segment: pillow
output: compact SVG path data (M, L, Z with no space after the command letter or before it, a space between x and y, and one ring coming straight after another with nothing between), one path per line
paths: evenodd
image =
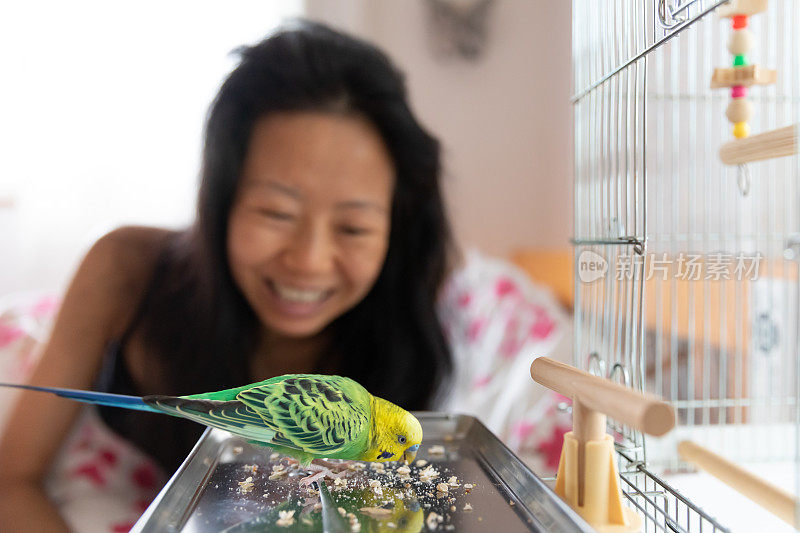
M49 498L54 502L72 530L80 533L128 531L146 508L166 481L166 477L152 461L104 425L93 406L86 406L56 456L45 478L45 487ZM49 294L36 292L13 294L0 298L0 382L23 383L29 379L49 334L60 302L59 298ZM6 419L19 390L0 388L0 428Z
M569 429L569 424L561 424L553 406L562 401L533 381L529 369L535 357L546 356L571 363L571 320L549 289L535 283L522 271L507 261L488 257L474 251L467 255L464 266L448 278L438 303L438 313L453 353L455 368L451 389L441 404L441 410L470 414L478 418L514 451L523 456L541 454L542 440L550 441L553 431L562 433Z
M51 294L39 292L27 292L10 294L0 298L0 382L23 383L28 380L35 366L43 346L49 335L55 315L60 303L59 298ZM0 387L0 427L1 429L19 391Z

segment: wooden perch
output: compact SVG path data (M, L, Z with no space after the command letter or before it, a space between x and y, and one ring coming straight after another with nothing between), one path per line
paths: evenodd
M654 395L642 393L545 357L535 359L531 367L531 375L535 381L565 396L572 398L574 403L580 404L579 409L586 409L609 416L618 422L655 436L662 436L674 427L675 416L673 407ZM601 433L605 433L604 420ZM572 417L576 428L578 424Z
M674 409L656 396L642 393L545 357L534 359L530 370L532 378L539 383L573 399L573 430L565 434L554 491L562 498L598 531L620 533L641 531L642 520L633 510L623 505L619 483L612 437L606 433L606 414L621 423L656 436L663 435L675 425Z
M791 525L795 527L795 511L800 502L791 494L773 485L756 475L742 468L734 463L691 441L682 441L678 446L678 452L684 460L693 464L720 480Z
M797 151L798 144L797 133L798 125L793 125L751 136L747 138L728 142L721 147L719 152L720 158L724 164L731 165L743 164L751 162L794 155Z

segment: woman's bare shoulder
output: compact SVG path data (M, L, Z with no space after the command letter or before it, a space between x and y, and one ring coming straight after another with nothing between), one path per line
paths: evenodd
M129 319L130 311L140 299L149 282L158 259L171 239L175 237L176 232L158 228L135 226L125 226L114 230L101 237L90 249L79 268L74 281L95 295L103 313L115 324L115 329L122 328Z
M125 259L129 259L144 256L158 255L169 240L177 234L175 231L161 228L142 226L123 226L109 232L100 238L95 245L101 247L108 252L113 252L115 256Z

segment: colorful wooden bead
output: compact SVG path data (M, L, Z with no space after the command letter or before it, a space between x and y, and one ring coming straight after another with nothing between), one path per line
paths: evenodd
M753 111L753 105L745 98L733 98L729 103L726 109L726 116L731 123L747 122L752 117Z
M734 30L746 28L748 25L748 15L734 15L732 18L732 26Z
M754 42L754 38L753 33L746 29L739 29L731 32L727 47L730 53L737 56L743 56L752 49Z
M731 97L734 98L742 98L746 96L747 87L740 85L738 86L733 86L731 89Z
M734 124L733 133L735 138L740 139L748 137L750 132L750 128L748 122L739 122Z
M746 59L744 55L736 55L734 56L733 65L735 67L743 66L747 65Z

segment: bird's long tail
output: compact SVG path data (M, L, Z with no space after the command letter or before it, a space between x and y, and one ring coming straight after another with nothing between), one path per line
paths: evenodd
M9 387L34 391L45 392L54 394L58 396L85 403L95 404L109 406L153 412L163 412L146 404L141 397L72 389L5 383L0 382L0 387Z

